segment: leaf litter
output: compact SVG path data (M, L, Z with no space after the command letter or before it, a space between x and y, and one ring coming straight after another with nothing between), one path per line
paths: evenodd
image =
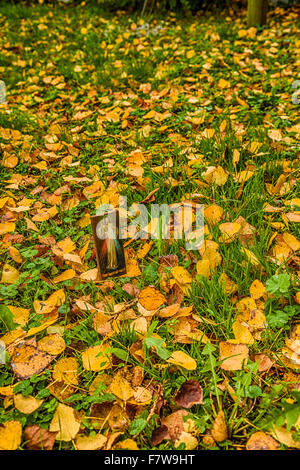
M270 450L299 447L300 367L299 295L300 201L297 195L300 123L290 94L299 50L297 8L271 8L267 29L246 28L244 11L229 9L217 18L209 14L199 18L177 19L172 13L166 17L163 28L158 28L159 18L146 22L123 13L93 16L89 6L53 9L53 4L28 6L28 18L9 19L10 6L0 8L0 21L4 23L1 45L7 67L0 66L0 74L7 78L7 104L0 109L0 142L3 173L0 202L1 270L0 293L0 449L105 449L229 449ZM129 231L125 247L127 274L112 280L99 281L89 218L101 203L116 206L121 194L136 203L204 204L204 245L193 253L174 237L174 223L169 239L148 240L158 221L142 228L147 236L138 239ZM23 38L30 38L33 26L37 32L37 44L15 43L14 32L21 30ZM64 45L57 43L59 33Z

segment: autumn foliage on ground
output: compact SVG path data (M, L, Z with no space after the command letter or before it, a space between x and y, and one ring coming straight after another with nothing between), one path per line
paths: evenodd
M0 344L2 348L0 370L0 449L271 449L300 448L300 391L299 260L300 199L297 194L300 125L297 92L293 86L299 71L299 8L271 9L265 29L246 28L246 11L224 11L183 18L171 14L162 18L142 18L119 11L111 17L94 5L11 5L0 4L0 78L6 82L7 102L0 108L1 188L0 206L1 216ZM186 250L184 240L160 239L137 239L129 235L125 243L127 275L99 282L90 218L101 203L117 204L119 195L127 196L129 204L204 204L204 247L193 251Z

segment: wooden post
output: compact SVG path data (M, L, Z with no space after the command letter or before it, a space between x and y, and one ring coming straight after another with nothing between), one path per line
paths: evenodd
M267 15L268 0L248 0L248 12L247 19L248 25L249 27L258 25L261 26L265 24Z

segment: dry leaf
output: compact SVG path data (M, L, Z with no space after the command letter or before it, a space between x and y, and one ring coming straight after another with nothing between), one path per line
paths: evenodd
M61 441L70 441L74 439L79 431L80 427L80 422L76 418L75 414L75 410L69 406L59 403L56 409L49 427L49 431L53 432L57 432L56 440Z
M152 311L157 309L163 305L166 301L165 296L159 292L156 288L152 286L148 286L141 291L138 297L139 302L143 308L149 311Z
M101 434L98 434L94 436L89 436L81 435L77 434L75 441L75 445L78 451L79 450L98 450L103 448L107 441L107 437Z
M30 414L37 410L42 404L44 400L41 400L37 399L32 396L28 396L24 397L23 396L22 394L18 394L14 395L14 404L17 410L25 414Z
M50 432L44 429L37 425L26 426L24 433L24 440L28 442L26 442L26 448L29 450L52 450L54 445L57 432Z
M22 380L30 378L33 374L37 374L41 372L48 367L54 358L54 357L42 351L38 348L32 344L25 342L20 342L14 349L12 355L11 367L16 376Z
M203 392L201 387L197 380L191 380L185 382L180 388L175 397L175 401L177 405L186 408L191 408L194 404L203 404Z
M280 449L280 446L277 441L276 441L269 435L264 432L260 431L253 433L247 442L246 447L247 450L276 450Z
M17 450L21 443L22 430L22 426L20 422L15 420L16 421L7 421L0 424L0 450Z
M186 353L180 350L173 352L167 361L167 362L184 368L188 370L195 370L197 366L197 364L195 360L190 356Z
M225 441L228 437L227 425L226 424L224 411L220 410L217 415L213 424L213 426L211 432L213 439L217 442L221 442Z
M47 353L52 355L56 355L61 354L64 350L66 346L65 342L62 336L61 335L57 333L53 333L42 338L38 343L38 348L43 351Z
M219 355L219 361L222 361L220 365L221 369L226 370L241 370L243 365L247 363L248 357L248 347L244 344L233 344L229 342L220 342L219 345L220 354Z
M82 353L82 357L83 367L88 370L99 372L100 371L111 367L111 360L110 362L111 354L107 350L109 349L109 345L102 344L104 345L100 345L92 346L87 349Z

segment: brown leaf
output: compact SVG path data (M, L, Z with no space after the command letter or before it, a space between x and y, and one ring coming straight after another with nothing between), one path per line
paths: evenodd
M274 363L267 355L263 354L255 354L253 358L254 363L255 362L258 362L258 371L260 372L264 372L269 370L274 364Z
M203 393L202 388L199 383L195 380L191 380L185 382L181 387L178 392L175 398L176 405L186 408L191 408L194 404L203 404Z
M184 424L183 417L188 415L188 412L185 410L179 410L171 414L162 420L162 425L164 425L167 427L171 440L174 441L181 435L184 430Z
M157 446L158 445L164 440L169 440L170 438L169 431L168 433L168 428L166 425L162 425L153 431L151 441L153 446Z
M37 425L26 426L24 433L24 440L27 441L25 445L27 449L32 450L52 450L54 445L57 432L51 432L44 429Z

